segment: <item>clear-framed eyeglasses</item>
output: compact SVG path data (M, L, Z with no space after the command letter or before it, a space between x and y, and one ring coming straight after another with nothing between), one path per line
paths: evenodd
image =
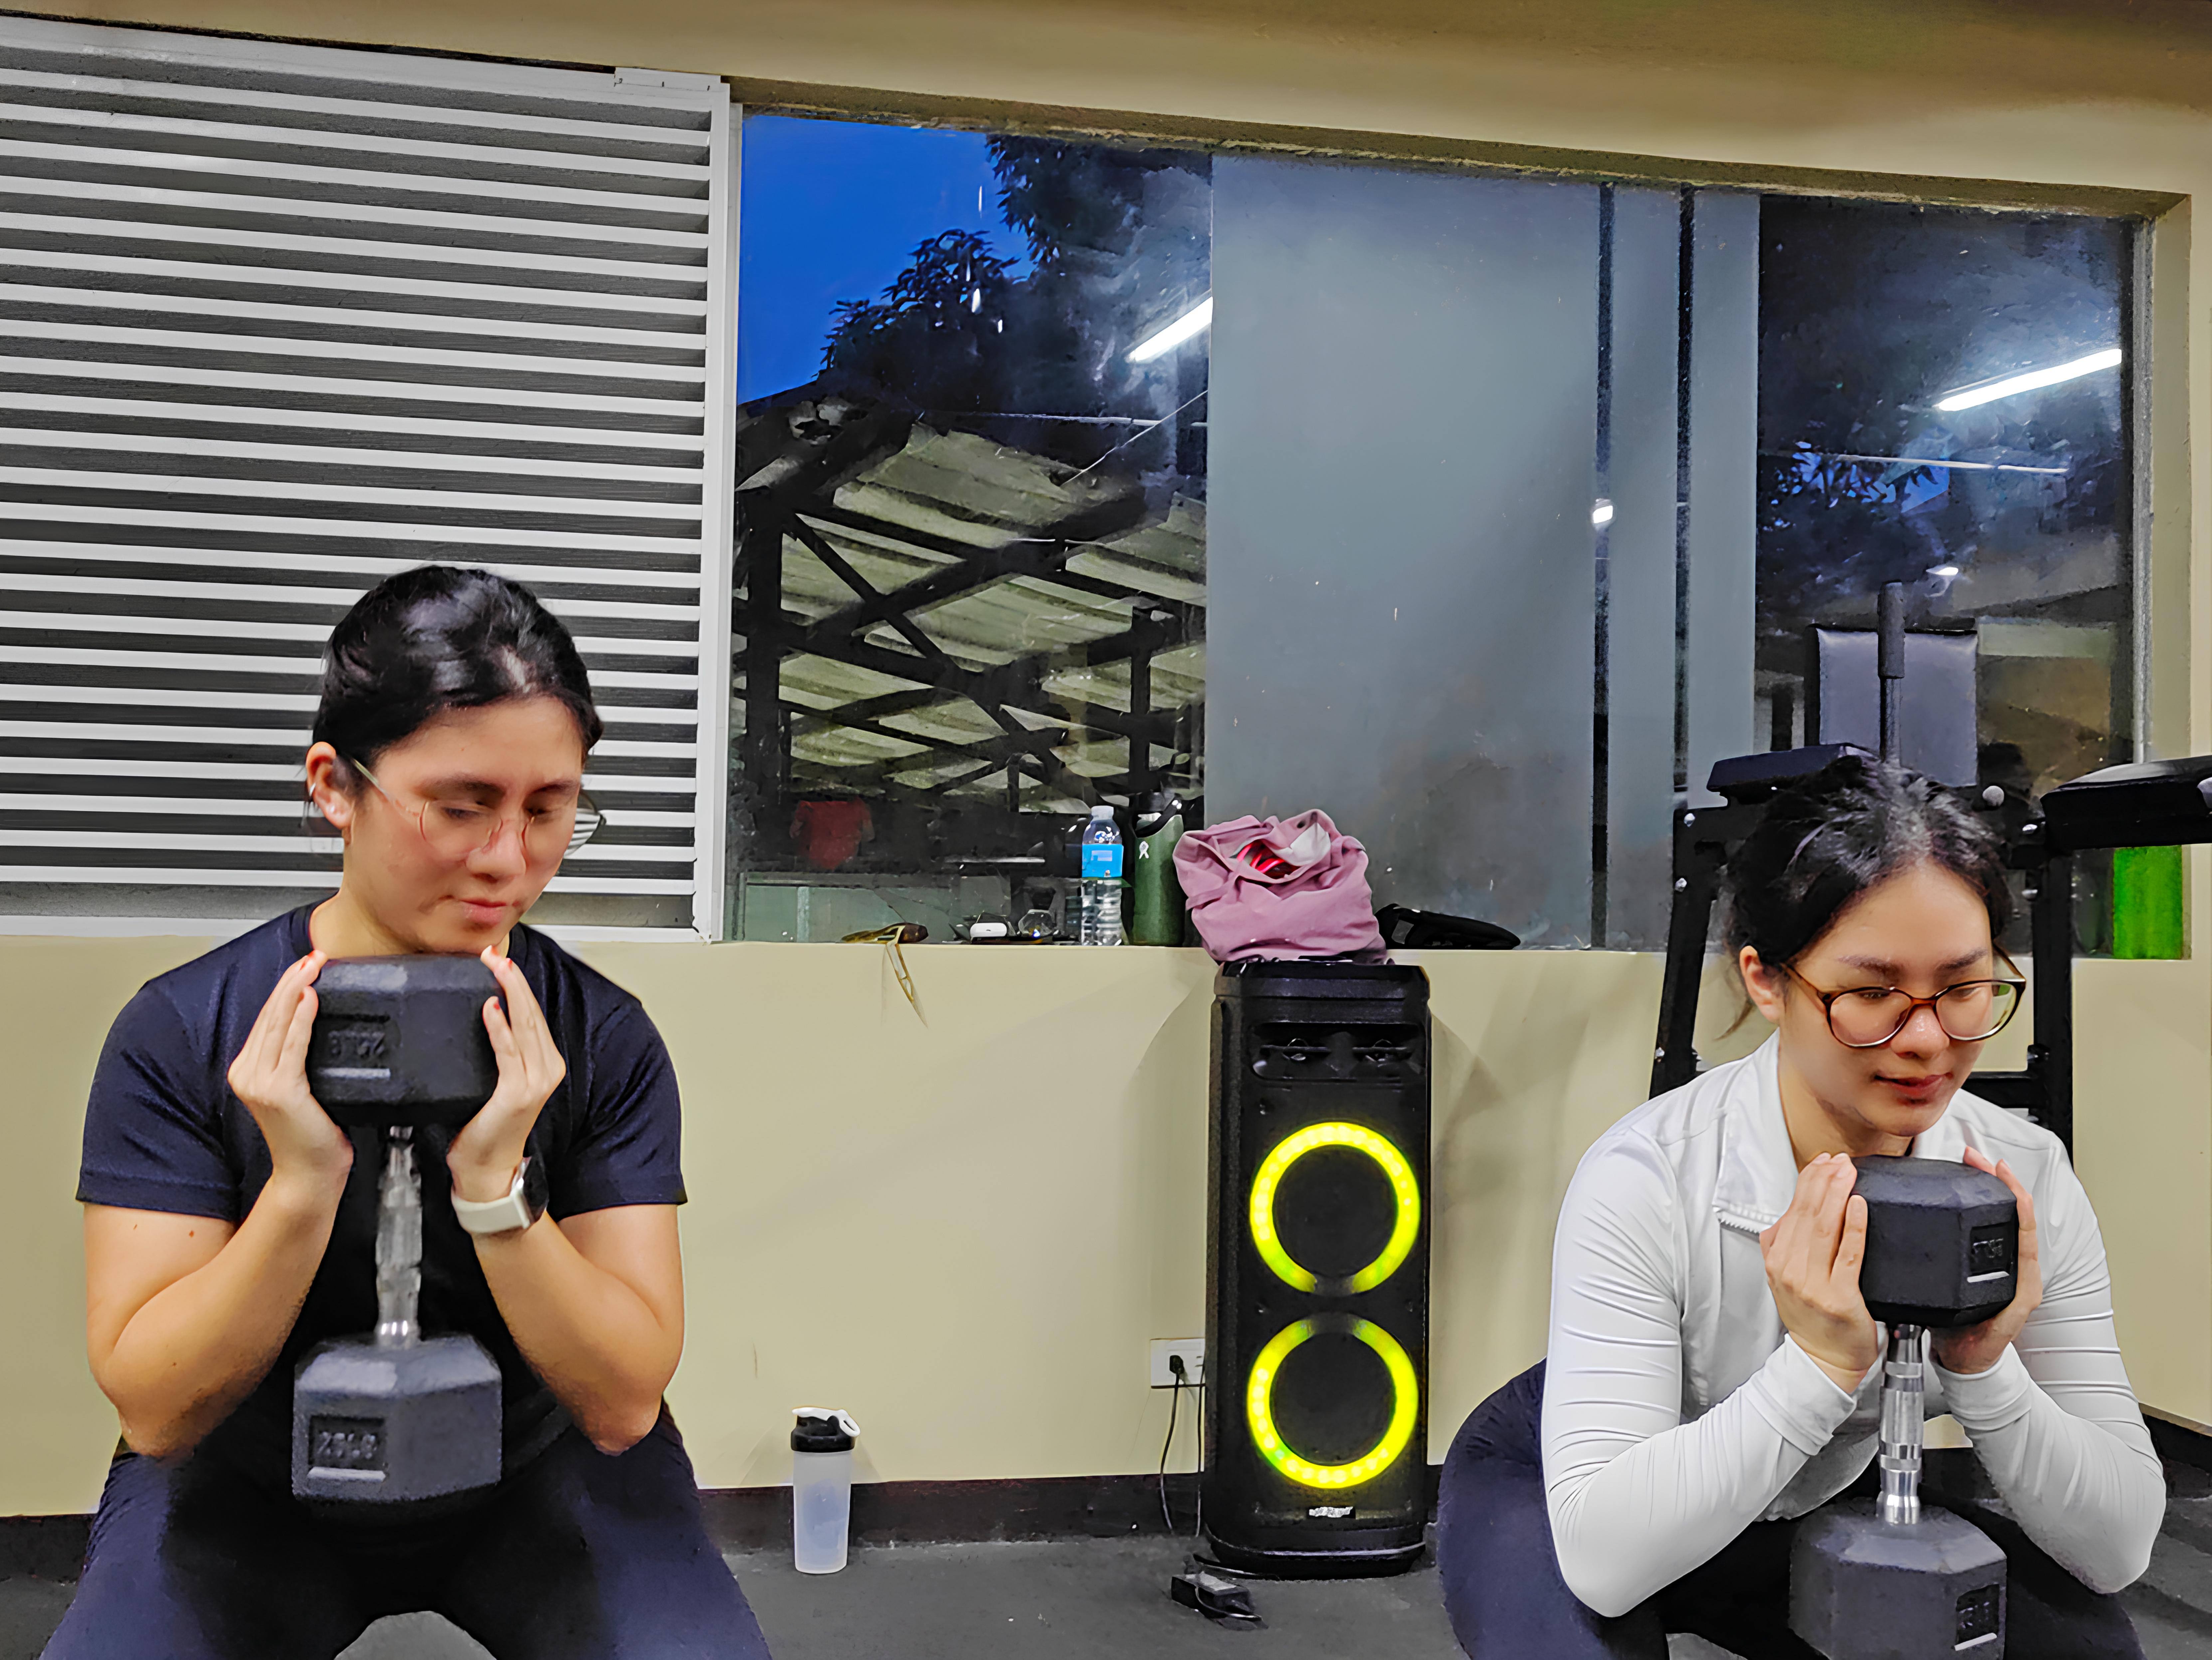
M410 806L382 784L364 764L349 758L347 763L398 812L412 819L433 854L452 860L465 858L492 844L509 814L473 802L430 800ZM566 857L589 842L607 823L605 813L580 789L572 800L538 808L526 805L517 812L520 839L526 857L535 864Z
M1944 1034L1955 1043L1984 1042L2002 1031L2017 1010L2027 982L2019 979L1992 977L1959 982L1930 996L1918 997L1895 987L1868 986L1827 991L1815 986L1792 966L1785 970L1822 1003L1831 1032L1846 1047L1863 1049L1882 1046L1895 1038L1920 1008L1931 1008Z

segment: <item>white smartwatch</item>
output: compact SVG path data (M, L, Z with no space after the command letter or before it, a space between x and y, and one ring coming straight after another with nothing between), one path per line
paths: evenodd
M546 1202L539 1183L532 1179L536 1174L533 1160L526 1156L518 1167L509 1193L498 1200L480 1202L464 1200L455 1192L452 1200L453 1213L465 1231L480 1237L526 1230L544 1214Z

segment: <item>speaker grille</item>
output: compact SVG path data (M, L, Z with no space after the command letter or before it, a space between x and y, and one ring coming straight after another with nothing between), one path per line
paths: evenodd
M1210 1207L1209 1433L1206 1529L1223 1560L1282 1572L1339 1573L1397 1566L1419 1552L1425 1517L1426 1205L1428 1106L1425 982L1418 970L1375 965L1272 964L1224 972L1218 988Z

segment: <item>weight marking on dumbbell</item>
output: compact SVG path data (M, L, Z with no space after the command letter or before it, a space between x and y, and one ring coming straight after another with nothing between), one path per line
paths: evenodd
M1998 1640L2002 1588L1992 1585L1969 1591L1958 1601L1955 1651L1961 1652Z
M386 1444L383 1425L375 1420L315 1417L310 1426L311 1459L317 1474L373 1472L380 1475L385 1469Z
M1970 1234L1968 1244L1968 1264L1970 1270L1984 1270L1968 1282L2002 1277L2014 1270L2016 1247L2013 1230L2000 1225L1980 1227Z
M364 1017L345 1025L326 1020L317 1033L316 1059L332 1066L349 1067L369 1063L382 1067L388 1061L388 1036L384 1020L380 1017Z

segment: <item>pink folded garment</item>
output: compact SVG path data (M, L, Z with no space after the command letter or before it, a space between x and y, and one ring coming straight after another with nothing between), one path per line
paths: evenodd
M1246 817L1184 834L1174 851L1175 867L1199 933L1212 955L1220 962L1338 958L1378 963L1388 959L1366 877L1368 857L1360 842L1340 833L1326 814L1316 810L1284 820Z

